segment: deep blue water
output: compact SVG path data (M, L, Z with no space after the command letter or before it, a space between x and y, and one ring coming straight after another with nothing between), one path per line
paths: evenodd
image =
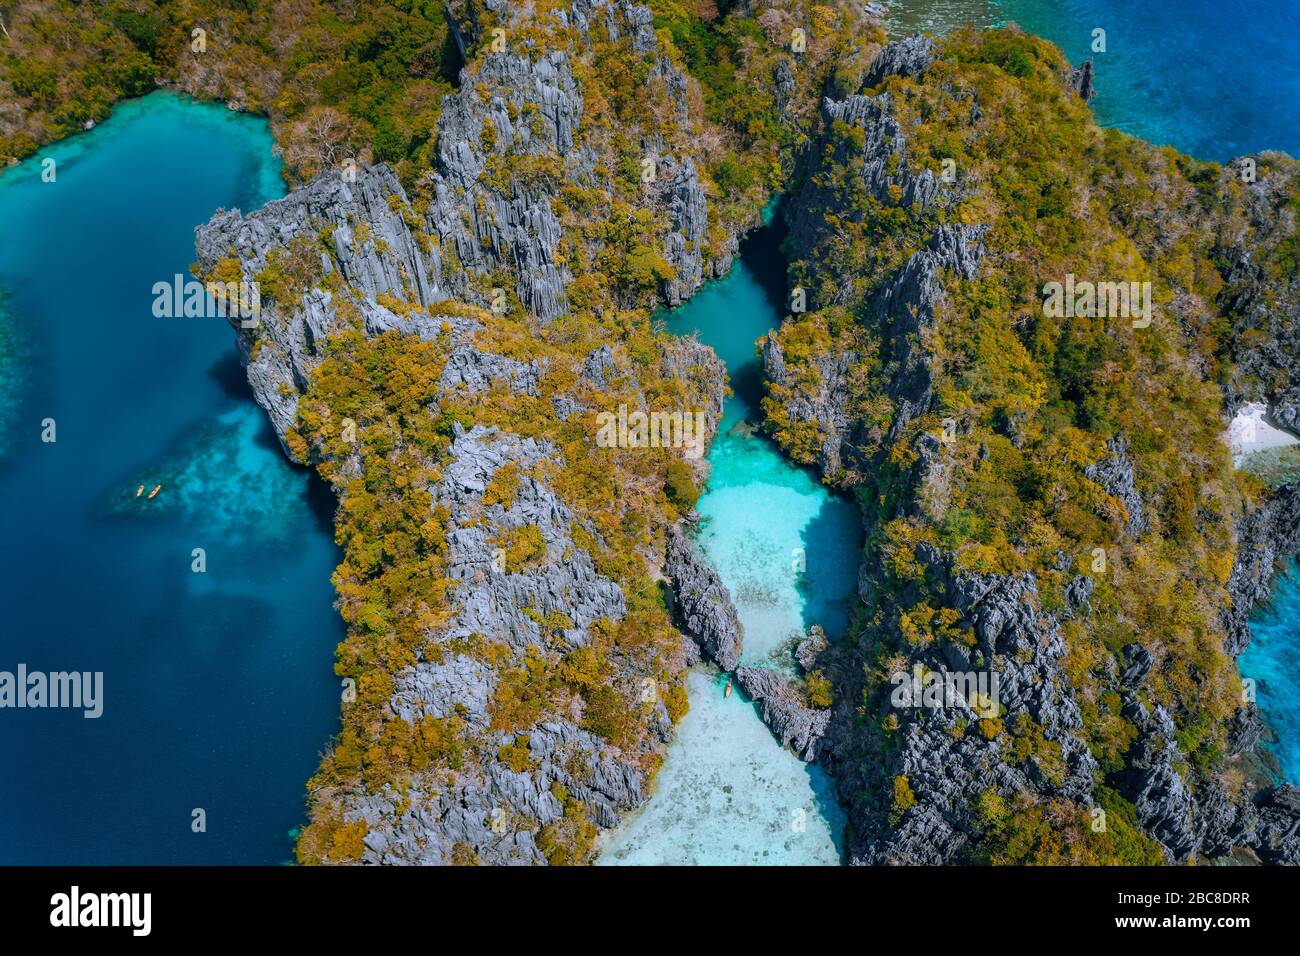
M342 636L329 578L338 556L331 537L329 493L304 471L288 464L243 381L231 331L222 318L154 318L151 286L189 268L195 228L220 207L253 208L283 193L266 123L163 93L121 106L107 122L0 176L0 506L5 546L0 551L0 670L103 671L104 716L86 720L78 710L0 710L0 863L279 863L292 857L291 829L304 821L304 785L337 723L338 685L331 672L332 650ZM40 159L56 159L57 181L42 183ZM206 573L191 571L194 548L206 549ZM56 420L56 442L40 441L45 418ZM206 811L206 833L191 831L194 809ZM138 486L164 486L154 500L134 497Z
M1091 56L1096 66L1098 94L1092 104L1101 122L1160 145L1171 145L1198 158L1222 162L1242 154L1271 149L1300 154L1300 0L1008 0L992 3L998 14L1058 44L1075 64ZM1106 30L1106 53L1091 53L1093 29Z
M1023 0L900 0L891 4L887 27L893 37L921 30L942 34L963 23L989 27L1010 21L1059 45L1076 65L1091 56L1096 66L1098 94L1092 104L1099 121L1160 145L1171 145L1198 158L1220 161L1268 148L1300 154L1300 0ZM1094 28L1105 30L1106 52L1092 52Z
M1300 156L1300 0L1166 0L1162 2L1122 0L934 0L894 4L889 29L897 37L921 28L940 34L963 22L986 26L1009 20L1058 44L1075 64L1091 56L1096 64L1098 94L1092 104L1099 121L1160 145L1168 144L1199 158L1220 161L1269 148ZM1253 617L1254 642L1240 660L1242 674L1256 679L1259 705L1281 739L1274 749L1287 779L1300 783L1300 575L1293 563L1290 574L1279 578L1272 600ZM1091 52L1094 28L1106 30L1106 53Z

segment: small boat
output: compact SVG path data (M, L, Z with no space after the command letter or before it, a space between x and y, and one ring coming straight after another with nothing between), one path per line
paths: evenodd
M731 695L732 691L732 681L729 677L725 690L725 695L728 699Z
M148 496L148 499L153 499L159 492L162 486L159 484L152 489Z
M144 485L140 485L137 490L135 497L139 497L143 494L144 490Z

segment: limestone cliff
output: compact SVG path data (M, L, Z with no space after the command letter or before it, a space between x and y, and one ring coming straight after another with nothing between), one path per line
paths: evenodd
M674 528L691 510L705 467L680 447L602 447L597 441L599 415L621 407L702 412L709 439L721 415L724 379L721 361L697 341L669 337L651 322L649 308L679 303L730 266L739 233L753 223L793 152L832 59L849 64L875 49L852 8L762 5L775 42L731 46L733 70L782 78L749 107L763 113L765 126L721 124L672 42L652 28L650 11L622 0L579 0L558 6L493 0L451 5L453 35L467 61L458 88L441 105L432 167L403 181L385 164L329 170L281 200L251 213L221 212L197 236L199 270L210 281L256 280L262 296L258 322L234 324L253 390L290 454L317 467L340 495L336 532L345 556L334 577L349 635L336 656L345 688L342 731L310 785L313 817L297 848L304 862L569 864L590 859L595 833L643 801L685 700L682 675L699 651L676 631L655 582L661 571L676 583L683 624L725 668L739 660L738 624L707 598L711 573ZM806 23L814 47L799 60L789 51L787 23Z
M891 43L850 96L824 100L820 136L805 155L791 203L792 283L808 304L763 345L770 425L788 452L859 495L869 541L859 582L863 608L850 638L815 659L834 683L836 704L820 753L850 808L849 860L864 863L1184 861L1246 851L1268 862L1296 862L1291 790L1257 790L1243 776L1243 760L1259 738L1258 714L1239 698L1233 661L1248 639L1248 607L1266 591L1274 561L1296 550L1293 490L1267 496L1232 474L1218 432L1242 401L1263 399L1287 423L1296 365L1292 210L1295 163L1275 155L1258 158L1269 182L1242 182L1237 171L1158 154L1137 141L1095 130L1085 108L1092 73L1072 71L1053 48L1013 31ZM1042 302L1044 284L1067 275L1156 280L1157 319L1090 313L1057 323ZM900 691L934 677L970 679L969 692L919 701ZM1220 339L1224 315L1238 327ZM975 679L997 677L993 694Z

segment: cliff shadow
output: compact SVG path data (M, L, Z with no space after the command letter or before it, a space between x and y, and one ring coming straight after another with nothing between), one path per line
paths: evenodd
M771 220L742 239L739 246L739 260L750 273L761 292L771 318L769 329L778 328L786 314L787 275L788 264L782 248L788 229L778 210L779 205L772 210ZM760 403L765 391L761 360L756 355L732 370L730 384L736 396L750 412L746 418L755 422L761 420Z
M863 541L861 515L855 502L832 493L827 495L820 508L802 532L805 563L805 570L799 582L799 589L804 605L804 618L811 624L818 624L824 629L829 640L837 641L847 633L853 609L857 602L857 575L862 556Z

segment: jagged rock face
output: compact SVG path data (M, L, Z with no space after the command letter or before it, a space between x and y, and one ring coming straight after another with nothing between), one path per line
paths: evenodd
M668 236L668 259L674 266L675 274L673 278L662 283L662 295L670 307L677 307L697 289L704 279L701 246L707 226L707 201L692 159L688 158L682 163L671 170L669 181L664 195L668 205L672 230Z
M1228 635L1225 650L1236 659L1250 643L1249 617L1254 607L1268 597L1275 568L1280 562L1300 550L1300 486L1290 485L1284 487L1271 496L1259 507L1242 516L1238 523L1238 551L1228 586L1231 604L1225 612L1225 627Z
M914 254L868 305L864 320L888 329L892 376L888 391L897 408L890 435L901 433L908 423L929 408L932 401L932 377L924 345L933 330L943 296L942 274L946 271L972 279L985 252L981 240L985 230L978 226L943 226L933 235L926 248ZM786 410L792 422L817 422L825 436L820 447L819 466L823 473L832 476L847 468L859 470L869 467L860 448L865 444L857 417L851 413L850 373L861 357L852 352L836 352L818 358L819 379L816 391L796 390ZM768 381L783 386L792 381L779 340L769 335L763 346L764 372Z
M515 291L523 307L546 322L567 311L566 290L573 277L561 254L563 229L554 209L558 183L543 187L522 176L489 168L506 156L555 157L562 177L582 186L608 190L601 167L608 159L583 139L584 96L573 70L574 50L553 50L539 57L513 52L488 53L473 73L466 71L460 91L446 98L439 122L439 163L427 176L431 198L424 229L436 239L434 277L443 295L487 306L479 278L505 271L515 277ZM656 167L646 198L650 207L665 211L662 254L673 270L673 278L660 281L659 297L670 306L679 305L709 277L726 273L736 246L733 238L706 263L704 241L709 219L708 201L691 157L677 157L657 133L644 144ZM588 45L596 21L611 41L629 36L632 51L650 60L649 82L662 84L679 127L691 129L686 77L658 50L649 9L628 3L582 2L554 11L562 23L571 23ZM503 1L488 5L509 33L513 23L529 15L524 6ZM478 31L473 22L460 26L460 40Z
M1126 758L1126 768L1120 775L1121 790L1133 803L1144 829L1164 846L1173 861L1184 862L1198 845L1193 830L1193 797L1185 781L1174 767L1174 762L1182 758L1175 739L1176 727L1167 711L1158 705L1151 712L1131 693L1125 696L1123 715L1137 728L1138 738Z
M571 648L583 645L589 626L599 619L618 621L626 615L626 603L619 587L596 572L588 555L575 547L569 533L576 520L566 505L542 482L523 476L509 508L498 503L481 508L483 494L495 473L509 461L524 469L558 454L549 444L477 426L466 430L457 425L449 463L433 493L452 515L482 514L482 520L466 525L453 518L447 537L452 552L447 575L456 582L453 621L436 637L439 645L451 645L478 634L519 650L546 641L535 615L562 614L574 625L562 634ZM502 764L490 763L455 774L416 775L405 801L386 790L377 796L359 795L350 802L344 818L368 823L365 863L447 863L457 842L472 848L481 863L543 863L545 859L528 832L497 833L491 823L519 813L544 826L561 818L565 810L549 788L558 782L587 807L590 816L599 826L614 826L620 812L636 806L645 798L645 773L594 735L571 722L550 720L530 727L525 735L535 770L519 773ZM515 734L491 734L489 710L497 677L495 670L465 655L450 654L439 660L427 658L395 675L392 709L398 717L411 723L425 716L443 718L454 712L498 747L513 742ZM494 532L526 526L540 527L548 556L532 567L509 568L490 544ZM671 726L664 712L660 723Z
M1219 226L1220 245L1215 253L1230 264L1225 287L1219 298L1222 310L1234 321L1233 330L1225 339L1234 365L1232 378L1225 388L1225 411L1232 413L1249 402L1264 401L1269 407L1270 418L1280 427L1300 434L1300 277L1275 265L1277 247L1292 240L1298 226L1294 200L1300 175L1300 163L1281 154L1265 153L1231 163L1223 172L1224 191L1241 189L1240 214ZM1253 182L1241 183L1243 161L1258 163Z
M935 46L932 37L919 34L892 42L884 48L864 77L863 87L874 87L890 76L917 78L922 77L932 64L935 56Z
M436 275L440 290L448 297L490 305L481 291L475 291L472 279L505 269L517 277L516 293L524 307L544 320L553 320L566 310L564 288L573 276L556 263L562 231L547 191L514 178L503 190L486 185L481 180L492 155L557 156L566 160L573 151L583 108L582 94L572 74L568 52L554 51L536 60L506 52L487 56L470 84L445 100L439 123L439 168L430 172L432 199L426 217L425 231L436 238Z
M261 313L253 327L246 327L238 316L230 319L256 400L266 410L280 439L295 422L298 398L320 360L325 339L348 324L340 317L341 302L347 302L371 332L392 328L434 338L445 321L429 316L412 320L396 315L375 301L379 295L414 296L421 306L432 301L427 258L400 211L409 208L405 192L389 167L380 165L360 171L352 183L341 173L327 173L282 199L242 216L239 210L220 212L196 231L197 262L204 273L211 273L223 259L235 259L245 280L261 281L273 253L297 248L315 273L313 285L286 301L277 301L268 288L261 291ZM338 287L340 278L346 287L336 292L315 283Z
M831 715L830 710L821 710L807 706L795 682L780 673L767 668L743 666L736 669L736 680L747 695L759 704L762 718L782 745L789 748L804 761L811 762L817 759L819 745L829 726Z
M821 106L825 128L837 121L861 130L864 135L864 145L860 148L846 142L828 143L824 138L805 154L805 167L800 170L806 183L800 194L800 201L790 205L790 242L794 248L813 250L834 232L834 227L822 214L830 207L840 207L835 188L817 183L810 173L824 164L853 165L864 189L881 202L893 202L890 194L891 186L900 191L903 204L927 207L938 199L940 183L932 171L927 169L918 174L912 172L905 161L908 154L906 137L893 113L894 103L888 92L875 95L853 95L842 101L826 98ZM890 44L875 62L883 60L897 44ZM834 303L811 303L812 308Z
M1142 499L1136 487L1132 461L1129 457L1126 439L1121 435L1108 441L1108 449L1111 453L1110 457L1085 469L1085 475L1100 485L1111 495L1120 501L1125 510L1126 520L1125 530L1127 535L1134 538L1140 537L1147 527L1147 522L1143 514Z
M695 543L683 529L675 527L669 532L664 569L672 583L675 600L675 615L683 632L697 643L702 653L726 671L733 671L739 663L742 652L743 630L729 592L715 571L709 566Z
M1290 784L1285 784L1261 796L1258 805L1258 820L1255 827L1257 836L1256 851L1266 862L1283 865L1300 866L1300 789Z
M974 722L988 713L988 702L961 696L942 708L904 706L891 711L901 724L886 767L870 771L837 755L853 754L857 730L851 706L838 704L830 735L834 757L829 762L841 777L841 791L847 797L853 787L905 775L916 804L895 820L883 809L867 810L855 844L849 848L849 861L862 864L941 864L962 861L977 827L973 799L986 792L1009 796L1025 793L1091 806L1096 762L1081 738L1082 720L1072 686L1062 667L1066 649L1056 619L1042 611L1033 577L953 573L951 556L927 546L921 556L963 617L957 626L974 630L976 646L945 645L941 650L919 650L909 657L904 675L916 668L943 675L983 672L998 678L994 698L1001 721L1010 727L1023 715L1041 727L1045 739L1060 747L1060 768L1049 770L1035 761L1013 763L1002 738L989 739L973 730Z
M451 788L439 788L434 781L416 783L403 797L389 792L358 796L347 816L369 823L364 862L382 864L444 865L451 861L456 844L471 847L482 865L542 865L547 861L529 831L516 831L492 826L517 811L544 825L560 820L565 810L549 788L557 782L588 807L599 826L615 826L619 813L638 805L644 798L645 777L641 771L613 756L599 738L567 721L547 721L534 726L529 733L529 754L537 769L524 774L499 763L458 776Z
M662 358L666 369L671 376L689 383L692 393L702 396L709 442L721 422L726 398L726 365L711 348L693 337L673 337L665 343Z
M452 554L447 575L458 583L456 595L457 614L444 636L448 641L477 634L503 639L516 650L545 641L535 615L563 614L574 625L563 633L571 648L583 645L587 628L597 620L621 621L627 611L623 596L616 584L596 573L590 556L575 546L568 532L577 520L568 507L543 483L526 475L521 478L510 509L495 503L484 510L484 519L465 526L454 522L447 535ZM478 425L467 431L457 425L449 462L435 496L454 515L473 513L494 473L508 461L527 471L539 462L561 460L558 451L548 443L502 435ZM507 567L491 543L492 533L526 527L540 528L547 555L534 570Z
M834 249L834 234L840 217L859 214L842 208L842 187L825 184L817 174L822 168L840 166L851 168L856 185L881 203L925 210L947 206L955 197L943 195L939 179L931 169L914 172L907 161L908 145L888 93L823 100L823 136L808 149L800 175L804 185L790 212L790 245L815 264L823 250ZM985 253L983 238L987 229L978 225L944 225L886 282L873 292L860 321L887 330L886 352L890 362L890 396L898 406L892 428L896 434L931 404L931 376L925 352L943 299L943 273L973 278ZM851 413L851 372L862 357L851 351L836 351L818 357L817 386L793 390L785 411L793 423L815 423L823 436L818 456L818 466L827 476L869 467L861 448L867 444L857 416ZM886 45L869 71L864 86L870 89L891 75L922 76L930 66L934 53L933 42L923 36ZM762 354L768 382L789 387L793 382L778 337L769 335ZM810 308L853 304L854 282L834 283L831 301L807 303ZM862 131L861 144L828 135L836 122Z
M814 669L820 656L828 649L829 645L824 632L820 626L814 624L796 647L794 654L795 659L800 668L806 673Z
M1089 58L1072 71L1068 83L1069 87L1086 102L1090 101L1096 94L1094 83L1094 62Z

